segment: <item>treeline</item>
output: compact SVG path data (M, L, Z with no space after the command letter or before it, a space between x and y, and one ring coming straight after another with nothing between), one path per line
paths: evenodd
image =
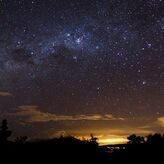
M134 134L133 134L126 138L129 140L128 144L164 144L164 133L163 135L159 133L154 133L156 134L150 134L144 137L145 136L138 136Z
M14 161L14 163L46 163L44 164L51 163L56 163L60 161L59 163L90 163L95 162L93 163L99 162L99 163L103 162L107 162L109 161L109 157L107 153L104 149L101 149L98 145L97 138L92 135L90 139L86 140L81 140L71 136L66 136L68 137L61 136L58 138L49 139L45 140L28 140L28 137L24 136L17 137L14 141L10 141L9 139L10 135L11 137L12 131L8 130L7 121L8 120L3 120L2 123L0 133L0 162L1 162L3 158L4 163L10 163Z
M90 136L90 139L84 140L86 139L81 140L73 137L74 136L69 136L65 137L61 135L59 138L58 138L43 140L31 141L31 143L36 143L34 142L38 143L43 142L43 143L47 142L58 141L62 140L64 142L65 139L68 143L68 140L70 140L70 142L74 141L78 142L77 141L81 142L80 141L84 143L91 143L98 146L97 140L99 139L95 137L94 137L92 133ZM5 118L2 122L2 123L0 127L1 128L0 131L0 144L6 143L9 142L8 139L11 135L12 133L12 131L8 130L7 121ZM16 139L12 142L14 143L21 144L30 143L30 141L28 141L28 137L26 136L18 136L20 137L16 137Z
M158 134L151 134L147 136L138 136L134 134L129 136L127 144L119 145L115 145L114 151L109 152L109 150L112 146L109 145L105 147L99 146L97 140L99 139L91 135L90 139L86 140L82 140L75 138L71 136L64 137L62 136L58 138L36 141L32 141L28 140L28 137L24 136L17 137L13 142L8 139L11 135L12 131L8 130L7 120L3 120L0 131L0 163L3 159L6 161L2 163L11 163L11 161L15 163L56 163L60 160L60 163L117 163L147 163L151 162L158 163L163 160L164 152L164 135Z
M164 142L164 133L163 135L159 133L154 133L156 134L150 134L146 136L138 136L135 134L133 134L127 137L128 141L127 144L162 144L163 146ZM13 131L8 130L7 121L8 120L4 119L1 124L0 129L0 143L4 143L7 142L9 137L11 136L12 132ZM81 141L81 142L90 143L97 145L98 145L98 138L94 137L92 133L91 136L90 134L91 138L87 140L84 139L83 141L80 140L75 138L71 136L67 136L66 138L77 140ZM28 142L29 142L27 136L19 136L12 142L20 144L24 144ZM59 139L63 139L65 137L61 136ZM38 142L44 142L49 140L42 141L44 140ZM55 139L57 140L57 138ZM53 140L55 140L54 138Z

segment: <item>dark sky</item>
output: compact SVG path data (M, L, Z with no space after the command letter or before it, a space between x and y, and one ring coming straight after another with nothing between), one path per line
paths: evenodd
M58 136L62 133L78 136L88 136L91 132L100 138L101 142L119 142L124 140L128 134L135 133L145 135L149 133L159 132L163 132L164 128L164 0L32 0L0 0L0 105L1 119L8 118L10 128L14 131L14 135L26 135L32 138L41 138Z

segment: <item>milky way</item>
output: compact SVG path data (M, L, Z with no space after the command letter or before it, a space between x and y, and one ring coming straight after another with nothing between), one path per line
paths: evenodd
M160 122L164 115L164 18L164 4L163 0L109 0L82 0L84 1L76 0L32 0L0 0L0 102L2 117L9 117L15 131L36 137L53 135L63 130L76 135L85 135L78 133L81 129L87 133L92 131L98 134L103 130L110 132L108 129L117 129L124 131L120 135L127 135L130 128L134 128L139 133L147 133L157 131L161 132L164 125L164 121ZM28 122L26 118L32 116L32 110L36 114L36 107L39 112L47 113L56 117L64 116L61 118L83 115L83 118L98 115L98 117L104 117L104 115L124 119L95 120L74 120L56 121L50 119L45 123ZM20 115L20 111L22 106L28 110L31 106L31 114L27 113ZM99 128L100 132L94 131ZM45 128L47 130L44 135Z

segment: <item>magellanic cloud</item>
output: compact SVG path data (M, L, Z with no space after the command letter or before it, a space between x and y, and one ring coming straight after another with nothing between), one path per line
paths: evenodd
M58 121L79 121L83 120L94 121L99 121L99 120L103 121L118 120L123 121L124 119L125 118L114 117L113 115L109 114L102 115L98 114L84 115L58 115L46 112L43 112L39 110L37 106L30 106L26 105L24 106L19 106L18 110L14 113L12 115L24 117L26 122L32 123L37 122L41 122Z
M0 97L2 97L13 96L13 94L9 92L1 91L0 92Z

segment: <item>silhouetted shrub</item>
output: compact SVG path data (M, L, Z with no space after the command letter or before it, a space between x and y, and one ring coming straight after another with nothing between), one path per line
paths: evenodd
M2 122L0 133L0 143L6 143L8 138L11 136L12 132L8 130L6 129L8 129L7 125L7 121L5 118Z

